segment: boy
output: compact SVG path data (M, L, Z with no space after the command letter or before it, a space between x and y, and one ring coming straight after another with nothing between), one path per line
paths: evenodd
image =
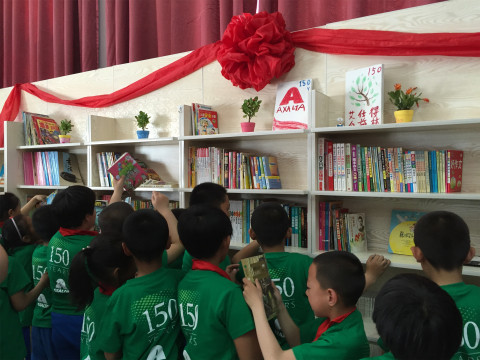
M186 338L187 343L183 354L185 359L257 359L261 356L251 315L249 310L242 297L241 290L219 266L227 255L232 231L231 223L227 215L218 208L204 205L194 205L187 209L179 219L178 227L180 238L188 252L194 257L192 269L179 284L178 299L182 331Z
M479 327L480 329L480 288L474 285L468 285L463 282L462 273L463 264L469 262L475 254L475 250L470 244L470 238L468 226L458 215L447 211L435 211L422 216L415 225L414 232L414 241L415 245L412 249L413 256L420 263L423 270L428 277L444 289L454 300L462 315L464 327L462 345L452 359L468 359L480 357Z
M51 314L52 340L56 355L62 359L78 359L80 355L80 337L83 318L83 312L77 310L76 306L71 303L69 293L68 277L71 261L78 252L89 245L92 239L97 233L91 230L95 223L96 214L94 209L95 195L91 189L85 186L75 185L59 192L51 203L57 217L60 228L49 242L47 255L48 259L47 268L50 279L50 286L52 290L52 310Z
M183 275L180 271L163 268L162 263L162 255L169 240L169 230L167 222L160 213L149 209L143 209L135 212L128 216L123 225L124 242L123 246L125 254L132 256L137 267L137 273L135 278L128 281L114 292L108 302L98 340L99 348L104 351L107 360L120 358L129 359L177 359L178 351L176 340L180 330L178 318L177 303L177 289L178 283Z
M102 210L98 217L98 223L100 230L102 234L111 232L118 233L122 233L123 223L124 221L134 210L130 204L121 201L110 204Z
M282 329L288 342L292 349L284 351L277 342L269 326L265 313L262 294L258 281L256 285L244 278L244 298L252 310L259 342L265 360L312 359L316 358L325 359L358 359L369 356L369 347L364 328L362 317L355 305L365 286L365 278L362 265L356 256L347 252L333 251L320 254L313 261L309 268L306 294L313 312L318 318L313 321L310 326L304 326L301 333L289 315L282 301L277 288L276 297L279 306L278 317Z
M415 274L400 274L387 281L376 296L373 316L379 335L384 343L391 351L374 359L415 359L419 360L424 359L449 360L458 349L462 338L462 318L452 298L434 282L422 276Z

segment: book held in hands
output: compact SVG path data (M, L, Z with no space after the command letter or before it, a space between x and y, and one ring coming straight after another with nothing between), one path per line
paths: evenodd
M125 190L129 191L133 190L139 186L145 181L147 180L148 176L146 172L129 153L126 152L108 168L108 172L118 181L121 177L121 176L125 176L124 186Z

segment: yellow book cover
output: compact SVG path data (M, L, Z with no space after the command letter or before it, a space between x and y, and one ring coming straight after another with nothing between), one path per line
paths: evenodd
M414 228L415 224L425 212L402 210L392 210L390 232L388 248L388 252L390 253L406 255L412 255L411 251L411 247L414 246Z

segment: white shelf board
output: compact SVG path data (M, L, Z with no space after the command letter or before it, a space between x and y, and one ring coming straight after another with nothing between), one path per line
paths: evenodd
M175 144L178 142L178 138L174 137L166 137L162 138L137 139L114 140L102 141L96 141L84 143L87 145L94 146L106 146L127 145L140 145L144 146L145 145L149 146L160 145L166 145Z
M308 190L290 189L234 189L226 188L228 194L258 194L281 195L304 195L308 194ZM179 191L182 192L190 192L194 189L190 188L180 188Z
M472 119L451 120L439 121L428 121L404 123L396 123L375 125L359 126L327 127L320 127L310 130L315 133L367 133L390 132L394 130L405 132L435 131L439 130L443 131L456 130L460 127L471 127L480 130L480 119L476 118Z
M450 200L480 200L480 193L428 193L388 192L357 192L335 191L312 191L311 194L317 196L321 196L350 197L386 198L416 199L427 199Z
M18 146L17 149L22 150L35 150L42 151L51 149L78 148L84 146L84 144L77 142L79 143L69 143L37 145L26 145Z
M20 189L38 189L43 190L41 189L54 190L61 189L65 189L69 186L49 186L31 185L17 185L17 188ZM80 184L74 184L77 185L82 185Z
M229 139L236 138L244 138L250 140L254 140L286 138L294 138L304 136L309 132L305 129L296 129L294 130L265 131L249 132L229 133L209 135L198 135L180 136L179 140L211 141Z
M134 190L136 192L150 192L154 191L165 192L176 192L180 189L172 187L170 188L149 187L148 187L139 187ZM98 186L96 187L91 187L92 190L97 191L114 191L114 187L106 187Z

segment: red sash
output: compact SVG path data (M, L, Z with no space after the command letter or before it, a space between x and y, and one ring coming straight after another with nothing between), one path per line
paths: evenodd
M320 325L317 331L314 341L318 340L321 335L326 331L334 324L336 323L340 323L357 309L355 307L353 310L336 318L331 320L327 319Z
M206 261L196 259L192 259L192 270L203 270L212 271L217 273L223 277L231 281L231 280L227 273L223 270L217 266L214 265Z

